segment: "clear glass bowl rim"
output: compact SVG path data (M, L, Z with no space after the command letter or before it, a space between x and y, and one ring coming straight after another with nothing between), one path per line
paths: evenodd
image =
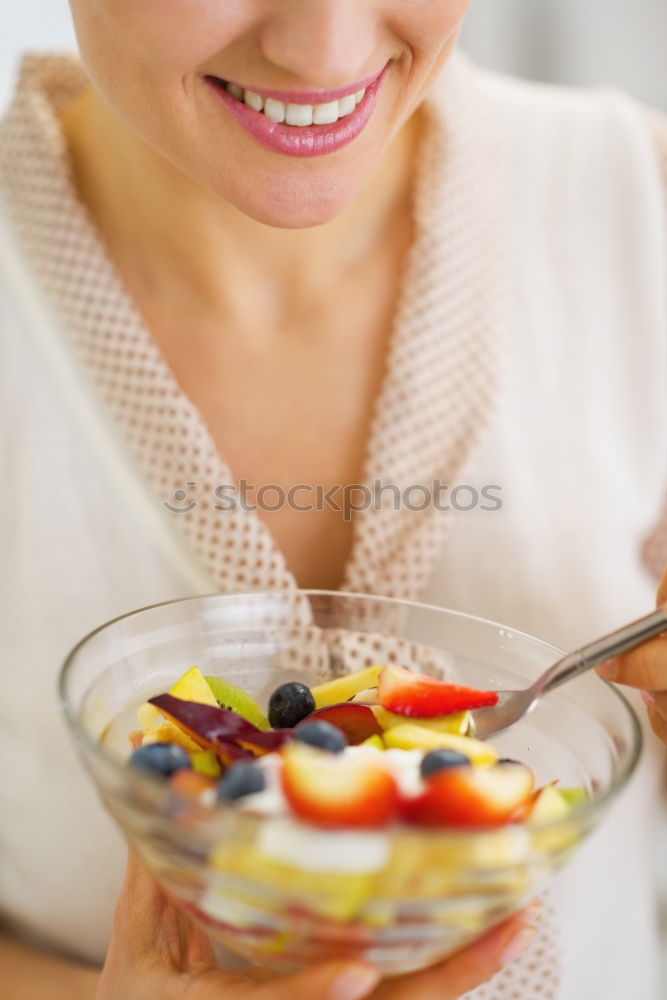
M66 656L59 673L58 682L58 697L66 720L77 742L85 746L86 752L113 769L118 777L127 779L127 768L90 736L81 724L67 697L67 684L70 671L79 653L96 635L118 623L156 609L212 599L220 600L249 599L259 604L268 599L297 596L365 601L449 615L468 622L511 632L514 637L528 641L554 652L554 661L565 654L564 650L530 634L490 619L437 605L364 593L318 589L277 589L241 592L214 592L162 601L129 611L106 621L82 637ZM601 794L588 798L567 816L530 826L531 833L556 831L578 819L585 827L592 826L594 817L619 795L632 775L641 756L643 745L643 733L638 719L628 700L615 685L599 678L623 707L629 719L632 732L632 745L617 777ZM487 836L513 828L504 826L499 828L458 828L454 830L398 826L392 832L399 837L404 832L440 838L468 836ZM152 793L165 784L159 779L136 771L132 776L132 783ZM261 824L263 817L257 817L257 822ZM214 809L214 813L220 813L222 809Z

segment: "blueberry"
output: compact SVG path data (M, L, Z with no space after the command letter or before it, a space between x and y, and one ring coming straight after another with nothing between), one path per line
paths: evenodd
M464 754L450 749L437 749L426 754L422 760L420 768L421 777L425 778L442 770L454 767L470 766L471 762L469 758Z
M158 743L142 745L135 750L128 760L129 766L144 772L165 777L169 777L178 770L190 768L191 764L189 755L183 747L173 743Z
M347 741L341 730L326 721L315 719L311 721L305 721L295 729L294 740L336 754L342 752L347 745Z
M315 704L313 696L310 690L306 685L296 682L288 682L278 687L270 697L268 709L268 719L273 729L292 728L315 710Z
M233 801L248 795L264 790L266 783L265 776L262 770L252 762L246 761L239 761L233 765L217 783L217 801Z

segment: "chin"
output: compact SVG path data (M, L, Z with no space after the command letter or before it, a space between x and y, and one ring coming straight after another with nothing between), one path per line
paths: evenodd
M332 221L342 214L359 193L365 178L344 177L333 171L316 172L321 176L294 177L287 182L284 176L278 181L275 175L253 178L247 176L242 184L235 183L231 191L228 185L215 185L214 190L221 198L239 211L257 222L274 228L287 229L302 229L320 226Z
M352 199L337 201L315 197L306 204L302 203L292 204L287 203L279 204L274 200L255 197L248 200L234 203L236 208L254 221L273 228L294 230L318 227L334 220L342 213Z

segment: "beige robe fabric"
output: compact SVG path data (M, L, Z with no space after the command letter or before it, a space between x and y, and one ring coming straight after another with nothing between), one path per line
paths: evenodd
M102 409L109 443L124 454L153 497L153 516L200 568L211 589L292 588L296 584L284 559L258 515L242 511L216 511L213 488L231 481L231 473L194 406L182 392L127 293L73 187L56 113L86 83L77 62L61 56L27 59L14 103L0 131L0 186L16 236L40 288L61 325L71 363ZM483 444L496 413L498 383L507 361L504 348L507 328L513 323L508 286L501 143L485 94L488 83L457 56L446 69L425 107L428 122L414 188L416 239L403 282L386 371L367 448L366 479L407 485L462 482ZM344 589L418 599L431 587L453 517L433 511L410 512L387 509L364 512L356 517L354 547L345 574ZM473 996L478 1000L561 1000L558 943L548 904L531 952ZM197 505L190 513L174 515L164 505L189 482L197 484L187 494ZM76 952L76 941L62 938L60 944Z

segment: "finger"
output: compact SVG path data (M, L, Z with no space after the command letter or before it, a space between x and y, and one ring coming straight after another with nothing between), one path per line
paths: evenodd
M147 962L155 971L155 978L161 980L157 984L157 995L164 995L165 972L154 959L156 942L159 938L160 912L164 904L162 894L154 881L142 867L131 849L130 851L124 881L116 906L110 941L97 995L101 997L115 997L117 993L117 983L131 981L137 974L137 970L144 969Z
M647 710L649 721L653 730L656 735L663 743L667 744L667 693L657 694L646 692L642 692L642 698L647 706Z
M450 959L425 971L385 982L378 993L377 1000L451 1000L455 1000L484 983L497 973L502 967L515 959L529 946L535 934L535 929L532 923L540 909L538 902L522 913L514 916Z
M155 879L143 865L134 849L130 847L128 851L127 863L122 892L132 899L133 904L138 904L152 908L162 905L164 900L163 893Z
M305 1000L361 1000L371 995L379 983L381 976L378 970L369 964L359 963L342 963L338 962L312 967L282 980L275 978L264 984L250 986L248 992L238 993L239 1000Z
M181 971L214 967L216 963L213 947L207 935L194 924L189 916L167 889L163 888L141 862L137 854L130 847L125 882L121 896L123 908L122 918L127 935L132 935L132 940L125 947L133 947L135 956L144 960L151 955L160 960L168 962L170 967Z
M652 709L667 721L667 691L657 692L641 691L641 697L648 709Z
M193 925L189 918L142 864L134 850L130 847L124 881L117 904L113 930L114 951L121 950L127 960L145 963L151 956L168 962L169 966L176 969L188 969L194 966L210 966L216 964L209 939Z
M117 939L122 939L122 944L129 954L142 957L153 948L158 935L158 929L165 904L164 894L154 879L141 864L134 850L130 847L124 881L117 903L114 924L114 934Z
M657 592L657 606L664 605L667 601L667 567L665 567Z
M642 644L634 650L608 661L597 668L598 674L607 680L644 690L667 690L667 637L660 636Z
M265 984L257 984L241 974L208 968L192 970L202 997L228 996L230 1000L362 1000L373 992L381 977L376 969L364 963L347 963L338 962L313 967L295 975L279 979L273 978ZM168 927L170 933L165 934L165 918L171 925L170 910L179 915L155 880L143 866L134 852L130 849L125 879L117 907L115 926L118 930L115 950L123 951L126 960L132 955L135 960L146 961L147 954L161 952L165 937L171 939L174 928Z

